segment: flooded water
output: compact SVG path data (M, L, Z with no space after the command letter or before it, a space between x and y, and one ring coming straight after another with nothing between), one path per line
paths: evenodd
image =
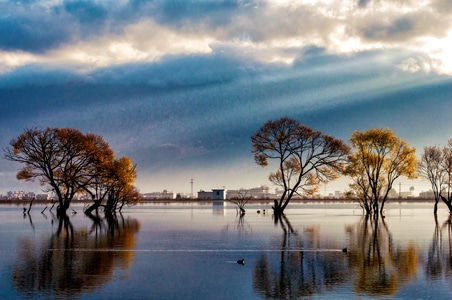
M127 208L122 214L110 219L91 219L82 214L82 206L72 206L78 213L61 222L47 210L41 214L42 207L35 205L29 215L22 215L22 206L0 205L0 299L7 299L224 299L295 299L299 298L320 299L448 299L452 297L452 224L446 209L440 209L437 220L432 214L433 204L391 204L386 206L386 217L377 221L364 219L359 208L352 204L290 204L284 216L277 219L271 214L270 203L248 205L246 214L240 217L232 204L221 205L210 203L182 203L178 204L148 204ZM243 258L244 265L236 263Z

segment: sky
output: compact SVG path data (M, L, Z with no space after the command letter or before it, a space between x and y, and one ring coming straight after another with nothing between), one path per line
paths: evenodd
M69 127L102 135L118 157L129 156L136 165L138 172L136 185L143 193L166 190L190 194L192 178L194 191L218 188L235 189L269 185L268 174L274 170L256 165L252 157L250 136L269 120L288 116L307 126L346 141L354 130L366 130L370 128L389 128L416 149L419 158L424 146L445 145L452 135L452 2L448 0L255 0L196 0L157 0L79 1L45 0L10 1L0 0L0 144L2 150L27 128ZM0 194L12 190L40 190L39 185L17 181L15 175L21 166L1 158L0 163ZM324 187L324 192L345 189L340 180ZM418 183L417 190L428 190L428 183ZM412 182L398 182L408 189Z

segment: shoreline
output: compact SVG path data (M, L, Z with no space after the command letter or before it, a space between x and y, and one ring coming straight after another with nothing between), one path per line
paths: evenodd
M169 203L205 203L220 202L233 203L227 199L222 200L204 199L145 199L135 204ZM358 201L335 198L308 198L304 199L293 199L289 201L292 203L338 203L351 204L355 203L358 204ZM392 198L387 200L386 203L435 203L433 198L417 198ZM0 205L5 204L12 205L30 205L31 199L16 199L14 200L0 200ZM275 199L249 199L247 204L268 203L273 203ZM52 200L41 200L35 199L32 204L44 204L51 205L53 204ZM73 200L70 204L91 204L93 200Z

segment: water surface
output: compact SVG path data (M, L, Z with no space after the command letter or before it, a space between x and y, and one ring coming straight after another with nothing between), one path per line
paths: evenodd
M43 206L34 206L30 215L23 215L22 206L0 205L0 299L68 299L237 299L285 299L296 298L323 299L449 299L452 295L452 227L447 210L441 208L436 220L432 214L433 203L391 204L386 206L386 217L378 220L369 220L362 217L361 211L355 204L290 204L283 217L275 218L270 211L271 203L247 205L247 213L243 216L238 215L233 204L220 205L211 203L146 204L128 208L122 213L110 218L88 218L82 213L82 205L72 207L79 213L70 215L66 222L61 222L47 210L42 213ZM243 258L246 264L240 265L236 261Z

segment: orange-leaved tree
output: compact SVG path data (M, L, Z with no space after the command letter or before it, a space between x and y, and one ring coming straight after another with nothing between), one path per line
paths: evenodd
M5 159L22 163L23 167L17 174L17 179L31 181L38 179L42 185L47 187L47 191L55 193L58 200L58 212L64 215L69 207L72 200L76 194L89 191L111 180L107 167L114 162L114 153L102 137L92 133L84 134L77 129L71 128L49 128L43 129L34 128L25 130L18 138L12 140L9 147L5 149ZM93 200L97 200L100 194L92 194Z
M280 119L267 121L258 131L251 136L252 146L252 151L256 163L264 167L268 165L268 160L273 159L277 161L278 169L269 176L270 181L284 189L279 201L275 200L273 208L275 213L282 213L294 195L311 195L318 190L319 184L335 179L342 171L350 149L343 141L314 130L301 124L296 120L286 117Z
M136 177L136 166L134 165L129 157L121 157L113 162L110 171L111 171L110 175L112 180L112 184L109 193L108 200L106 206L106 211L113 211L118 210L120 211L123 205L138 202L140 199L138 191L133 185L135 181Z

